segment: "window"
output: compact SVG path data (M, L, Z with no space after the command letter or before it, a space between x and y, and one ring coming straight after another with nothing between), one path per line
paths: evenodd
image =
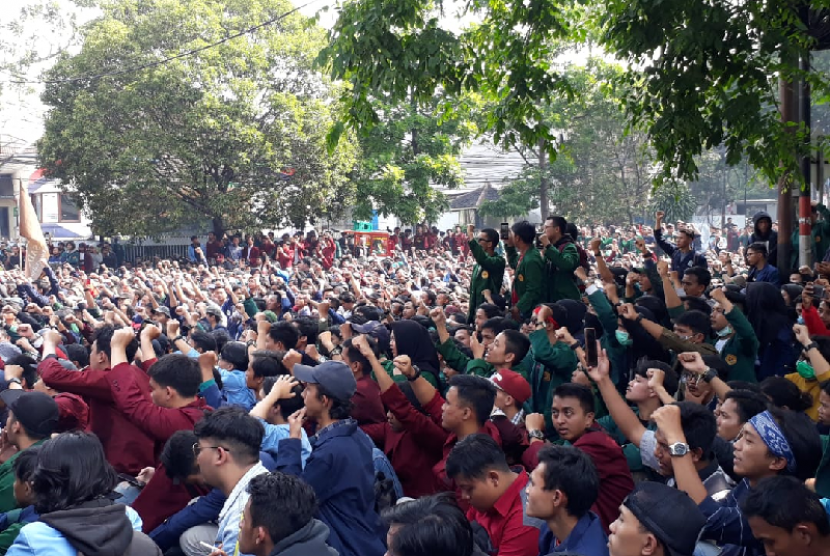
M80 222L80 210L68 194L60 194L59 200L60 208L60 222Z
M13 179L11 174L0 174L0 198L14 198L14 184Z
M43 209L42 194L31 194L30 196L32 205L37 217L38 222L43 222Z

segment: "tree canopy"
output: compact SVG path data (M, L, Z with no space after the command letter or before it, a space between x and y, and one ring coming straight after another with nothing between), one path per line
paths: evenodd
M284 0L103 0L103 16L82 28L83 48L77 56L64 55L48 73L44 101L50 108L38 154L49 174L70 185L78 200L93 214L93 228L99 233L156 235L185 225L210 221L215 231L292 224L299 227L318 218L335 216L350 202L355 190L348 176L356 164L357 146L349 134L329 153L326 136L333 124L333 85L313 67L315 58L324 41L324 33ZM255 32L232 36L258 24L264 25ZM224 39L218 46L188 53Z

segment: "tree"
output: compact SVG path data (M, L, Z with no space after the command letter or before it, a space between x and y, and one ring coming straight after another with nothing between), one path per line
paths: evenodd
M356 165L357 147L349 135L330 153L325 137L332 125L335 88L312 67L325 35L283 0L102 0L103 15L83 28L83 49L75 56L64 55L46 75L50 82L42 98L50 108L38 153L49 174L59 179L92 214L95 232L141 235L157 235L187 225L210 223L215 232L292 224L300 227L319 218L335 216L350 202L355 190L347 176Z
M455 188L463 182L461 168L457 158L478 130L467 107L473 100L463 103L462 107L443 116L441 112L443 104L437 95L421 105L412 101L393 104L375 103L381 120L360 138L361 161L359 170L354 177L357 190L353 215L358 219L370 220L373 208L384 215L393 214L405 223L417 223L425 220L434 222L447 206L445 195L431 185Z
M659 188L654 191L650 204L650 212L653 213L659 210L665 212L665 222L690 221L696 209L697 203L691 194L687 185L680 181L675 180L665 183Z

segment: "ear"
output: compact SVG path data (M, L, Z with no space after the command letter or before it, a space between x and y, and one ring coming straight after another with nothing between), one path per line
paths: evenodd
M591 412L586 413L586 419L589 421L590 425L588 426L593 425L593 424L595 420L595 414L592 410Z
M805 523L797 524L793 531L793 535L798 542L805 546L808 546L812 544L813 538L817 536L814 525Z
M174 396L175 392L172 387L168 386L164 389L168 399Z
M700 462L703 458L703 450L700 448L696 448L691 451L692 458L695 463Z
M650 556L654 555L658 553L661 545L654 535L649 532L646 536L644 545L641 550L641 554L644 556Z
M769 469L777 472L782 471L786 469L787 463L786 459L782 457L773 456L771 463L769 465Z

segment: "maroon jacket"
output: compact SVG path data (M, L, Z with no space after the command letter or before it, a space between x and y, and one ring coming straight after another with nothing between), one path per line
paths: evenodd
M444 443L448 435L444 429L436 424L426 415L415 409L397 385L395 384L380 396L382 401L404 427L402 431L393 431L390 425L386 422L381 444L401 483L405 496L415 498L432 494L440 490L433 475L424 471L430 469L441 460ZM441 413L442 398L436 393L436 397L423 409L429 413Z
M573 445L589 455L597 470L600 481L599 495L592 509L599 516L607 535L609 532L609 526L620 516L619 508L625 498L634 488L634 482L626 459L620 446L605 432L597 425L587 430ZM538 464L538 451L547 444L543 442L533 442L523 455L523 462L530 473Z
M90 412L88 404L78 395L69 393L59 393L53 398L58 406L60 418L54 432L59 433L76 430L88 430L89 426L89 414Z
M351 417L355 419L362 430L371 437L379 447L383 446L382 438L385 428L388 424L379 386L370 376L363 376L356 380L356 390L351 399L353 406Z
M202 398L198 398L193 402L181 408L165 408L155 405L141 388L141 383L137 378L132 366L123 362L114 368L107 374L116 407L128 418L155 440L156 458L171 435L180 430L192 430L196 422L203 418L205 411L210 409ZM185 507L191 499L191 495L183 485L174 485L160 464L150 481L142 490L132 507L142 516L144 532L150 532L167 518ZM155 361L150 361L145 364L148 369Z
M119 473L124 473L136 476L143 468L155 465L154 439L116 407L108 378L109 370L86 370L79 372L64 369L54 357L48 357L39 364L38 371L46 385L59 391L72 393L82 396L89 406L90 431L98 436L104 448L107 459ZM149 378L139 367L129 366L129 370L134 376L148 402L152 403L149 397Z

